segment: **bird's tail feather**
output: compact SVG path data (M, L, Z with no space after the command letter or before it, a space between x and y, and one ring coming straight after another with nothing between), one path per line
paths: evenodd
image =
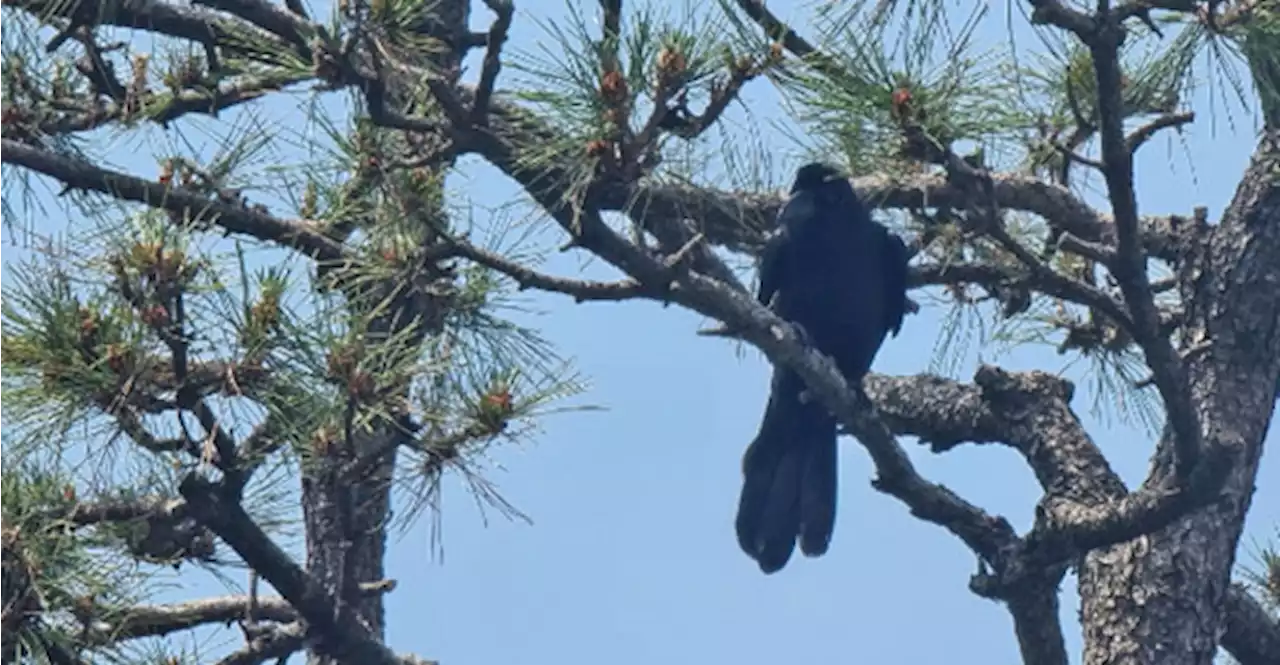
M759 432L746 451L743 461L744 480L736 522L739 545L767 574L779 570L789 561L799 535L803 554L810 556L825 554L833 530L836 501L836 421L822 405L813 400L800 401L803 384L799 377L783 377L775 383Z
M800 549L806 556L817 557L826 553L833 533L837 500L838 455L835 419L828 416L830 424L829 430L823 430L822 436L815 436L808 446L808 453L800 490Z

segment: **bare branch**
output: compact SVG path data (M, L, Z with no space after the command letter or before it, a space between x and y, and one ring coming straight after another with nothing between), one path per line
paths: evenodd
M1080 553L1126 541L1160 529L1216 498L1216 492L1230 468L1230 462L1219 455L1204 457L1206 464L1199 464L1188 479L1151 484L1136 492L1100 505L1092 505L1068 499L1049 498L1042 503L1036 530L1029 538L1031 548L1046 551L1059 550L1065 544Z
M1187 111L1162 115L1154 120L1141 126L1126 138L1127 148L1131 154L1136 153L1138 149L1162 129L1176 127L1194 122L1195 118L1194 112Z
M1045 267L1035 271L1023 270L987 263L935 263L931 262L910 267L908 277L908 287L916 287L934 285L974 284L986 287L1015 287L1036 291L1055 298L1089 307L1106 314L1122 327L1132 326L1127 315L1116 301L1105 293L1082 282L1065 277Z
M1176 277L1170 277L1157 280L1152 282L1152 292L1157 294L1171 291L1178 288L1178 281Z
M501 51L509 32L514 12L514 3L510 0L485 0L486 5L497 15L488 33L487 48L483 61L482 70L471 111L470 122L475 125L484 125L487 121L488 107L501 66Z
M894 432L918 436L940 453L966 441L1004 443L1020 450L1045 490L1041 518L1027 540L1024 566L1036 569L1064 561L1082 552L1129 539L1157 530L1213 496L1212 489L1225 465L1204 465L1193 483L1148 487L1130 495L1068 406L1074 389L1067 382L1041 371L1017 374L982 365L975 376L975 387L929 376L894 378L871 375L863 383Z
M769 64L760 65L741 63L735 63L727 79L713 83L710 99L702 113L696 115L689 111L683 99L678 97L678 105L674 111L663 108L656 109L648 125L642 133L637 142L646 146L660 127L684 139L692 139L698 137L715 123L729 106L738 96L745 84L761 74ZM667 100L663 99L664 108Z
M643 297L655 297L659 294L653 289L646 288L634 279L611 282L565 278L541 273L492 251L481 248L464 240L454 239L441 246L447 255L465 258L497 271L516 281L521 290L531 288L572 296L576 302L593 301L619 301Z
M1099 161L1085 156L1075 151L1070 147L1058 142L1053 142L1051 146L1070 161L1085 166L1096 169L1100 171L1106 167ZM1066 181L1065 177L1062 181Z
M1150 23L1149 12L1153 9L1159 9L1167 11L1196 12L1199 3L1194 0L1129 0L1114 8L1113 15L1119 22L1134 17L1140 18L1144 23Z
M1115 301L1112 297L1086 282L1068 277L1051 268L1024 247L1001 226L995 226L986 232L1029 269L1032 275L1044 288L1044 293L1059 294L1063 299L1087 306L1105 314L1121 327L1132 334L1135 325L1130 315L1121 304Z
M1071 253L1087 258L1103 266L1110 266L1116 261L1116 255L1114 249L1102 244L1083 240L1068 232L1064 232L1059 238L1058 243L1059 248Z

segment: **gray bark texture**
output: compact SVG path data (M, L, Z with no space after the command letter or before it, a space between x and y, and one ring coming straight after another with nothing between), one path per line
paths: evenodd
M1228 452L1231 468L1218 498L1166 527L1127 542L1088 553L1079 573L1086 665L1153 663L1204 665L1211 663L1224 628L1223 609L1237 548L1276 398L1276 378L1280 373L1280 176L1280 131L1269 129L1260 139L1255 154L1220 225L1191 231L1181 249L1186 253L1179 272L1183 301L1188 304L1183 339L1208 342L1204 351L1189 354L1187 364L1203 445ZM1153 479L1172 474L1169 455L1156 455ZM1168 441L1161 441L1161 453L1169 449Z

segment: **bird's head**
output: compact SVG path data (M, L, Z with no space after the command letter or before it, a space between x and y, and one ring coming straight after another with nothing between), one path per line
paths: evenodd
M845 176L836 168L828 164L820 162L813 162L801 166L797 171L791 190L792 194L805 190L817 190L832 181L844 180Z

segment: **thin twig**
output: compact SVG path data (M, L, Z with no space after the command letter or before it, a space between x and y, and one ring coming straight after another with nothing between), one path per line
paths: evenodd
M567 278L541 273L492 251L478 247L464 240L454 239L447 242L445 251L450 255L468 259L497 271L513 279L522 290L532 288L572 296L576 302L593 301L619 301L650 296L652 290L632 279L610 282Z
M507 38L514 12L514 3L510 0L485 0L485 4L495 13L496 17L488 33L487 47L483 62L481 76L477 87L470 118L472 124L479 126L487 124L488 107L501 66L501 50Z
M1141 126L1126 138L1127 148L1132 155L1144 144L1162 129L1173 127L1177 127L1194 122L1196 113L1188 111L1163 115Z

